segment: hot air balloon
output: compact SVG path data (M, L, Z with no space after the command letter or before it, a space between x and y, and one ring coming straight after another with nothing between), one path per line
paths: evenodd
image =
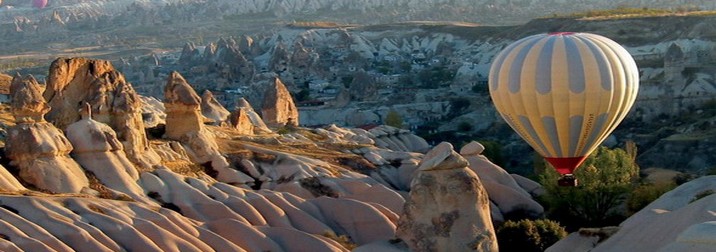
M33 0L33 6L40 9L44 8L47 5L48 1L49 0Z
M529 36L512 43L497 55L491 67L488 83L491 97L497 110L508 124L537 152L547 160L563 177L558 181L560 185L576 186L577 182L573 175L574 171L609 135L626 116L637 96L639 76L637 67L633 59L625 49L615 42L603 36L586 33L561 32Z

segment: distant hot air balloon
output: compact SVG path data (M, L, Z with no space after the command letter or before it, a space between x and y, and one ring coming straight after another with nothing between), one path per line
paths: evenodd
M593 34L564 32L534 35L514 42L497 55L490 69L489 84L490 95L497 110L511 127L561 174L560 184L577 185L573 175L574 171L598 145L602 143L624 118L635 101L637 95L639 76L637 67L633 59L625 49L615 42L603 36Z
M33 5L34 7L42 9L43 8L47 5L48 1L49 0L33 0Z

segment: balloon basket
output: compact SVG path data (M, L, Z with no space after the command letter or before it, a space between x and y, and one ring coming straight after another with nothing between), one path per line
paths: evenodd
M578 185L578 181L574 175L572 174L565 174L557 181L559 186L568 187L575 187Z

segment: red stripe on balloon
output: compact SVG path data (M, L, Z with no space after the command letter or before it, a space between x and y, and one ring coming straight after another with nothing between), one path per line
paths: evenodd
M559 173L563 175L568 174L573 174L577 167L583 163L587 156L582 156L580 157L568 157L564 158L550 157L545 157L545 160L549 162L557 171Z

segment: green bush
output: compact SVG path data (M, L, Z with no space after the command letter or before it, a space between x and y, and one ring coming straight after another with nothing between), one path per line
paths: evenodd
M672 183L665 184L643 184L638 186L632 190L628 197L626 201L627 211L631 214L635 213L642 209L665 193L673 189L676 185Z
M712 190L704 190L695 195L694 198L688 203L692 203L694 202L710 195L714 194L714 191Z
M602 146L593 153L586 160L574 173L580 184L576 187L566 187L558 186L556 182L560 175L551 168L535 169L544 171L539 177L547 193L542 199L546 205L548 217L554 219L567 226L568 230L575 230L581 227L592 227L616 225L624 219L627 213L619 211L619 207L625 200L628 193L633 187L635 182L638 178L639 169L631 155L622 149L609 149Z
M403 119L401 115L396 111L391 109L387 114L384 121L384 124L387 125L397 128L402 128L403 126Z
M543 251L547 248L567 235L565 229L556 222L551 220L531 220L507 221L498 229L496 234L500 251L522 251L526 252L535 251Z

